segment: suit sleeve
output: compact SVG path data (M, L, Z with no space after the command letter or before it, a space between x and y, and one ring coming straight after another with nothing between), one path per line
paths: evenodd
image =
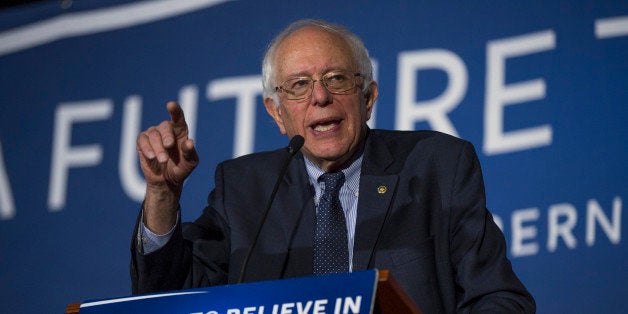
M535 301L514 273L510 263L506 256L506 246L504 237L500 229L495 224L491 215L486 208L484 185L480 165L475 151L470 143L465 142L459 156L451 194L450 241L451 258L456 277L457 311L465 313L535 313Z
M224 284L227 280L229 253L229 230L222 209L223 173L220 164L216 171L216 187L210 194L208 198L208 205L198 219L192 223L182 224L179 220L170 239L164 246L149 254L144 255L141 251L141 245L138 241L139 217L133 234L131 248L131 265L130 269L133 294L149 293Z

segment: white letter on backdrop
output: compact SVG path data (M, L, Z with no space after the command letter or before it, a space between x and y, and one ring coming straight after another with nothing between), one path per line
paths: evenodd
M235 127L233 157L236 157L247 154L252 152L254 147L254 137L256 110L256 97L262 95L262 91L261 76L248 76L235 78L221 79L212 81L208 84L206 93L209 100L214 100L231 97L236 97L236 110Z
M622 201L620 197L616 197L613 199L612 210L612 220L609 221L608 217L606 216L599 203L594 199L589 200L587 204L586 242L588 246L592 246L595 242L596 228L596 221L602 228L602 229L609 239L614 244L619 244L621 240L621 227Z
M15 205L9 178L7 173L3 156L2 145L0 141L0 220L8 220L12 219L15 215Z
M516 57L548 50L556 48L556 37L553 31L549 30L541 32L509 38L491 41L487 45L487 58L484 124L484 141L483 150L485 154L490 155L505 153L549 145L552 141L552 129L551 125L545 125L512 131L504 132L504 106L545 98L546 86L543 79L538 79L506 85L505 80L506 69L505 60L511 57Z
M572 249L576 248L577 240L573 234L573 230L577 222L577 211L575 207L568 203L564 203L560 204L557 204L550 206L548 216L549 214L548 229L548 237L547 248L549 252L553 252L556 250L558 243L558 238L561 237L568 248ZM559 217L564 217L567 219L561 223L559 223Z
M50 211L59 211L65 206L67 185L69 168L74 167L87 167L96 165L100 163L102 159L102 147L98 144L75 146L71 146L72 130L72 124L77 123L104 120L108 119L111 115L113 111L113 102L109 99L100 99L96 100L62 103L57 108L55 114L55 124L53 138L53 145L50 182L49 183L48 206Z
M396 122L395 128L399 130L414 130L416 121L428 121L432 129L453 135L458 136L456 129L447 116L459 103L466 92L468 80L468 73L463 61L455 54L449 51L440 49L429 49L431 50L403 52L399 54L398 71ZM423 69L436 69L444 71L448 78L448 84L443 93L432 99L420 101L416 101L418 72Z
M528 209L518 210L514 211L511 217L512 233L512 248L511 250L513 257L525 256L530 255L534 255L538 253L538 243L534 242L525 244L523 240L530 239L534 239L537 235L537 228L534 226L523 227L523 223L529 221L534 221L538 220L540 214L538 208L530 208Z

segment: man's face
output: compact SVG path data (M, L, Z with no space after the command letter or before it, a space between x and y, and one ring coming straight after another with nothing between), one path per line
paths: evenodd
M264 100L267 111L274 119L283 134L287 134L290 138L298 134L306 138L302 151L306 157L326 171L335 170L350 158L363 143L366 132L366 122L370 117L373 104L378 95L376 82L371 83L370 92L365 96L360 89L366 82L359 81L353 91L345 95L330 94L320 82L315 82L311 96L300 100L287 100L284 92L279 95L280 103L279 107L275 106L273 99L269 97ZM277 49L274 60L276 81L280 84L290 78L297 76L309 76L316 80L326 73L333 70L347 70L351 72L358 72L357 63L353 60L349 46L342 38L314 27L306 27L295 32L285 39Z

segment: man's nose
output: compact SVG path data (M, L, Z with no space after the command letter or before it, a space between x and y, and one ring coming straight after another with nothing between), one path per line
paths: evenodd
M317 80L312 83L313 84L312 97L312 102L314 105L325 106L332 102L333 96L326 88L321 80Z

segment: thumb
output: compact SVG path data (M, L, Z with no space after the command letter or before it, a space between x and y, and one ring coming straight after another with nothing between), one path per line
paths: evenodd
M195 148L194 141L191 139L187 139L186 141L181 144L181 150L184 161L185 160L195 165L198 163L199 159L198 155Z

